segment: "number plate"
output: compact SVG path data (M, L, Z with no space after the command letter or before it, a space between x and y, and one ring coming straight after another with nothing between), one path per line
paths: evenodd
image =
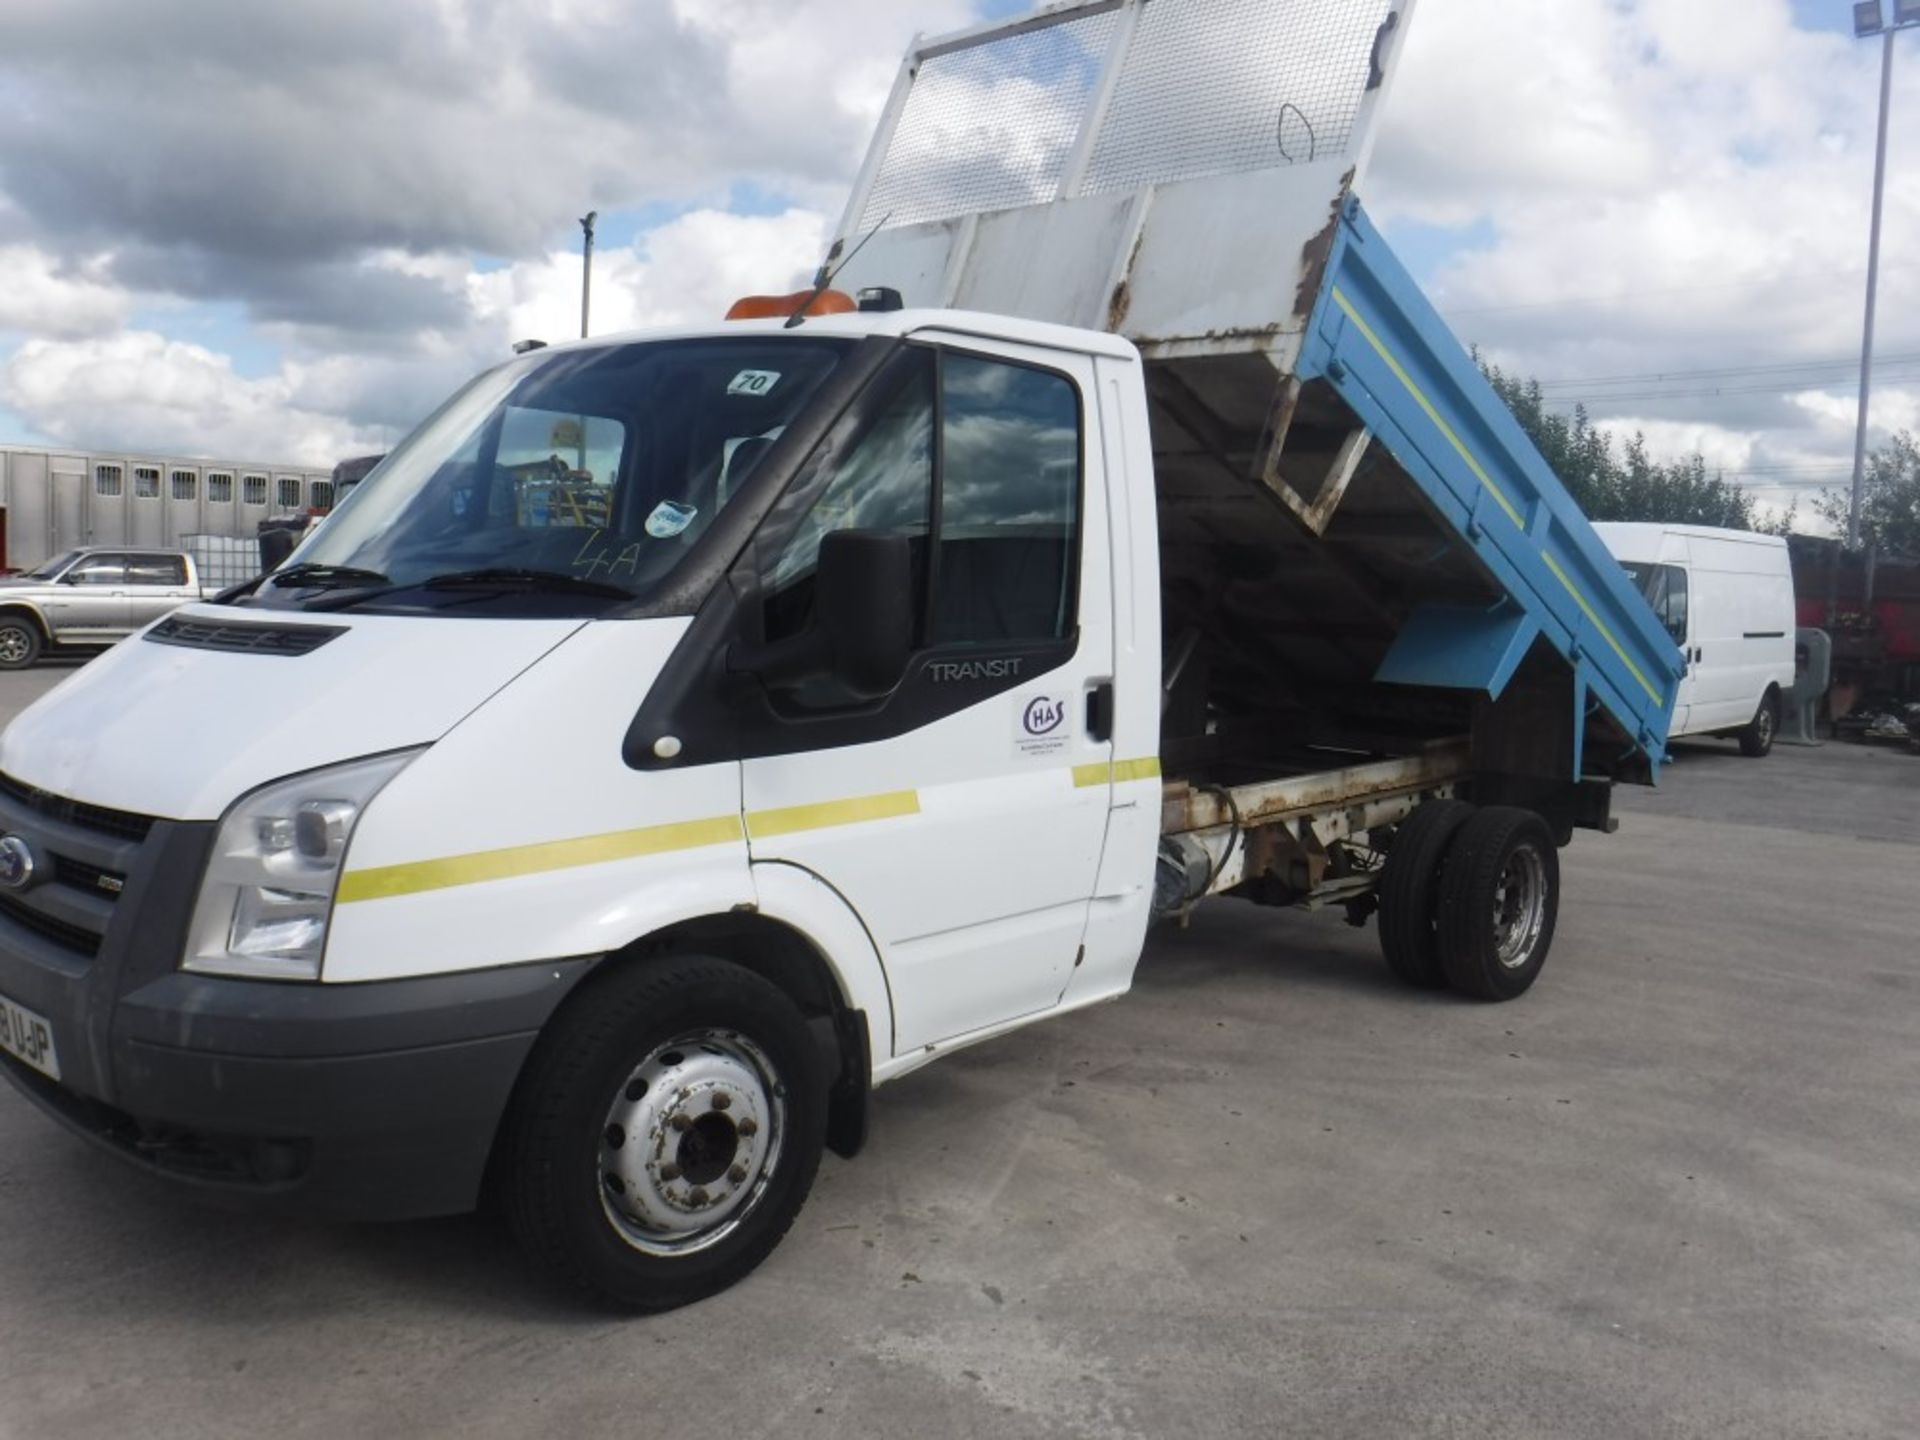
M14 1056L57 1082L61 1076L50 1025L45 1019L0 995L0 1049Z

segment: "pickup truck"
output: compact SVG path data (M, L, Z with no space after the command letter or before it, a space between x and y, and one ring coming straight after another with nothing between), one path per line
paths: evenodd
M16 670L30 667L49 647L110 645L140 629L185 602L202 598L203 587L194 558L182 551L120 547L84 547L65 553L22 575L0 579L0 669Z
M1378 921L1385 962L1401 983L1478 1002L1515 1002L1542 974L1556 925L1561 849L1578 827L1608 832L1614 782L1649 783L1665 756L1681 653L1350 194L1408 3L1269 0L1226 31L1202 0L1089 0L914 48L828 261L862 283L742 303L733 319L538 349L479 376L401 444L268 579L185 608L38 702L0 735L0 1070L58 1123L161 1181L262 1210L389 1220L466 1211L491 1187L528 1252L555 1276L642 1311L692 1302L746 1276L787 1233L827 1151L861 1150L872 1090L961 1048L1127 993L1150 926L1215 896ZM1017 75L994 96L1054 86L1088 138L1051 175L964 172L955 143L930 143L971 74ZM1191 61L1283 52L1299 100L1198 83ZM1251 134L1256 170L1199 142ZM1215 127L1209 106L1251 104L1249 125Z

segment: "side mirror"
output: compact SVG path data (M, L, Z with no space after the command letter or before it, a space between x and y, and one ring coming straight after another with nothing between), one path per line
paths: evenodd
M883 696L901 682L913 650L911 543L906 535L845 529L822 536L817 569L816 624L827 642L832 673L863 698Z
M913 643L912 545L905 535L850 530L829 532L822 537L815 571L812 620L805 632L767 644L737 643L727 652L726 668L735 674L752 675L768 688L788 688L811 679L830 676L851 692L850 699L869 700L884 696L899 683L911 658Z

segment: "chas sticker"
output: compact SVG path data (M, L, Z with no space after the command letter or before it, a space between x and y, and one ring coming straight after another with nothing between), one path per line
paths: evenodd
M1065 695L1044 694L1021 697L1016 701L1015 752L1023 756L1041 756L1062 753L1067 749L1069 729L1069 701Z

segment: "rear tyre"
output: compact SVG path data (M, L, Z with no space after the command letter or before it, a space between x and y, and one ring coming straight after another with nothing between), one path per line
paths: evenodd
M22 670L34 664L43 649L43 638L37 625L29 618L18 615L0 616L0 670Z
M1441 875L1437 930L1440 953L1447 980L1462 995L1497 1003L1517 998L1534 984L1550 949L1557 917L1559 874L1557 847L1545 821L1532 812L1510 807L1491 807L1475 812L1456 833Z
M699 956L668 956L617 971L568 1003L536 1047L504 1124L496 1174L508 1223L536 1263L577 1288L636 1311L663 1311L713 1295L747 1275L776 1247L802 1206L818 1169L827 1118L828 1078L807 1023L791 999L770 982L730 962Z
M1776 692L1770 691L1763 698L1752 722L1737 735L1742 754L1752 758L1766 757L1773 748L1779 725L1780 700Z
M1436 924L1442 864L1455 834L1473 813L1473 806L1456 800L1435 800L1419 805L1398 828L1389 847L1379 886L1379 940L1389 970L1403 983L1416 988L1436 989L1448 983L1439 957Z

